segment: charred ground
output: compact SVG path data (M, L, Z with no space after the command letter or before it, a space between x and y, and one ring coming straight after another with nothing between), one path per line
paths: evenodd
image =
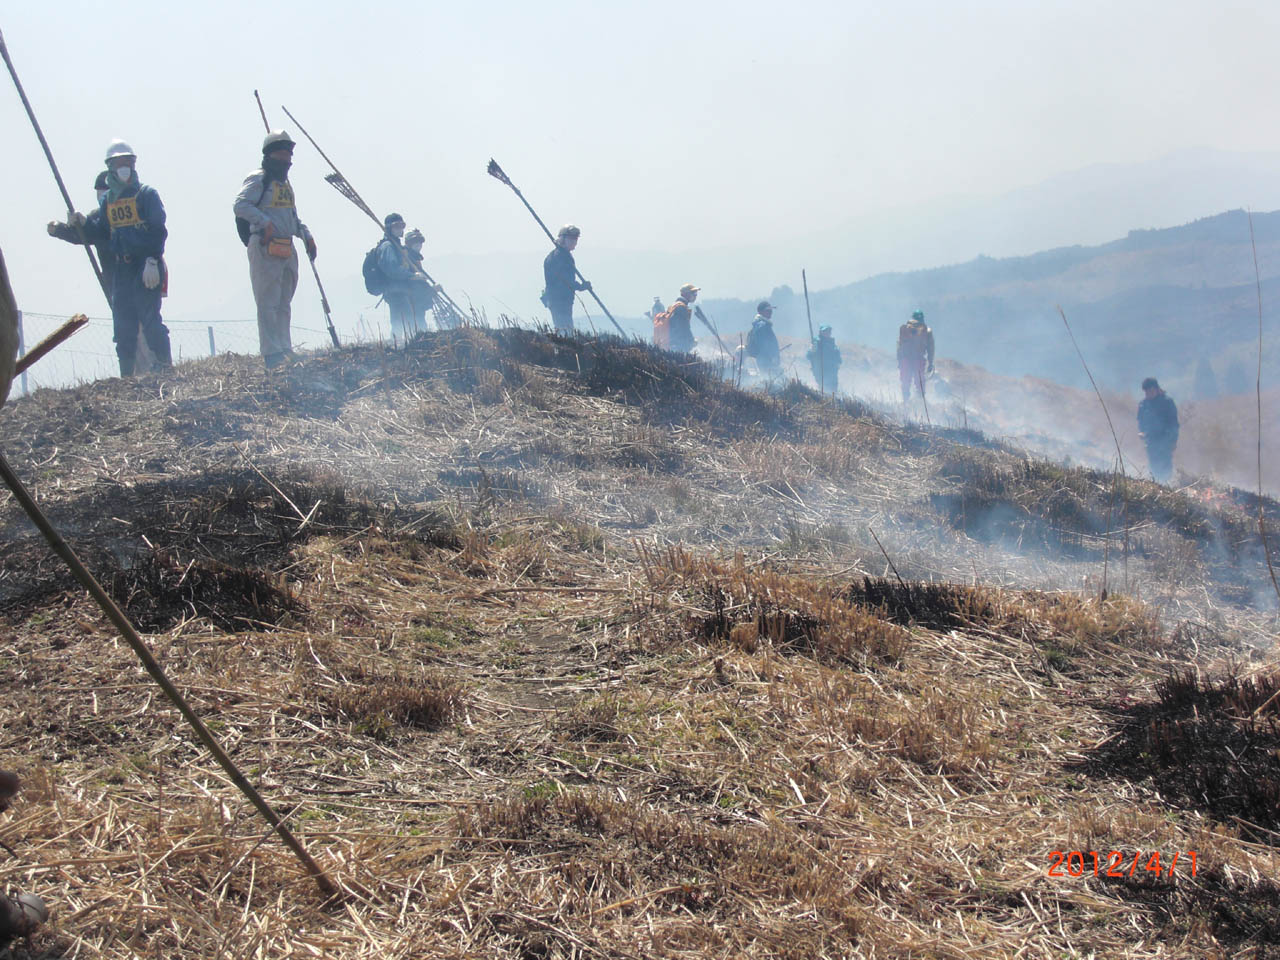
M566 340L511 328L428 335L401 352L366 346L312 357L268 377L251 358L224 357L183 367L175 380L109 381L11 403L0 415L5 451L67 537L145 630L172 676L351 897L340 913L322 911L307 878L247 809L8 501L0 508L4 710L11 760L29 784L0 835L17 853L6 879L57 904L54 923L14 956L282 956L721 957L1280 956L1275 801L1280 794L1271 589L1248 496L1191 497L1133 480L1036 461L965 430L927 430L793 387L772 396L739 392L695 361L612 340ZM1198 876L1048 877L1052 850L1198 851ZM1264 501L1272 545L1280 544L1280 514Z

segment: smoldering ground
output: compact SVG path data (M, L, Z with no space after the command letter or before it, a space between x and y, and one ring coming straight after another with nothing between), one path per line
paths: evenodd
M1225 877L1262 875L1264 853L1206 828L1194 803L1172 820L1143 791L1117 798L1115 763L1082 786L1063 766L1119 730L1118 696L1146 702L1170 665L1260 655L1262 614L1224 596L1210 541L1244 534L1220 505L1131 481L1128 581L1119 565L1123 530L1103 531L1112 475L1049 465L974 432L894 421L859 399L828 400L797 384L748 395L689 359L606 339L476 329L429 335L398 352L369 345L311 357L269 376L255 359L227 356L183 366L172 380L109 381L21 400L0 411L0 427L40 499L92 561L140 572L124 585L164 659L278 802L292 809L337 879L359 892L353 920L317 914L300 895L293 865L210 776L202 756L157 710L141 710L134 667L51 566L5 564L1 622L16 654L2 663L13 729L27 731L35 789L25 828L62 867L55 892L71 916L48 946L69 949L76 937L111 956L142 943L171 955L255 948L272 955L321 935L331 955L476 950L497 956L569 956L582 945L648 956L841 956L920 939L960 946L990 924L990 956L1011 956L1030 942L1059 952L1086 943L1136 957L1157 940L1171 952L1276 935L1255 905L1267 890L1244 880L1237 909L1211 910ZM1131 844L1160 837L1226 869L1213 884L1176 880L1134 924L1111 922L1146 890L1062 890L1019 865L1065 843L1086 822ZM982 496L1017 513L1020 542L1006 516L966 527L969 506ZM130 948L111 934L135 908L129 890L145 890L149 904ZM1111 591L1149 598L1099 597L1102 544L1111 544ZM1261 583L1255 559L1238 549L1230 576ZM276 593L221 590L230 568ZM0 516L6 538L22 538L21 520L7 502ZM1159 533L1178 549L1137 548Z

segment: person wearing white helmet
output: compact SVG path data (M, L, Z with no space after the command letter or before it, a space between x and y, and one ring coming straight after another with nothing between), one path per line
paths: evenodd
M234 203L238 231L247 249L251 283L256 304L261 354L268 369L277 366L291 356L291 301L298 283L299 260L293 241L295 237L302 239L308 257L313 261L317 254L316 244L309 230L298 216L293 189L287 178L295 143L285 130L269 131L262 144L262 166L246 177Z
M107 166L106 191L101 197L97 215L86 218L82 213L72 213L70 227L81 231L88 243L105 246L111 257L110 295L116 350L122 377L134 375L139 331L154 356L157 369L164 370L172 367L169 332L163 322L160 309L165 271L163 256L167 237L166 214L157 191L139 182L134 149L122 140L114 140L107 148L105 161ZM62 224L53 223L49 232L56 236Z

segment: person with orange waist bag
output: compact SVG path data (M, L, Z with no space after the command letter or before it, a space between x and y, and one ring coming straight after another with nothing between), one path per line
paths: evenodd
M234 204L238 232L247 248L251 283L257 308L260 348L266 367L273 368L292 356L291 335L291 301L298 283L299 260L293 241L295 237L302 239L308 257L313 261L317 254L316 242L297 213L293 189L287 178L295 144L285 130L269 132L264 140L262 167L246 177Z

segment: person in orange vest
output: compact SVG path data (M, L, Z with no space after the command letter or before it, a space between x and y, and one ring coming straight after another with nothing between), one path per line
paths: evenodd
M686 283L680 289L678 298L671 306L667 312L669 316L668 327L668 347L673 351L689 353L694 352L695 344L691 326L691 306L696 299L700 288L690 283Z
M916 309L908 323L901 325L897 345L897 355L903 400L904 404L910 399L912 386L916 385L923 399L926 378L933 373L935 348L933 332L925 323L923 312Z

